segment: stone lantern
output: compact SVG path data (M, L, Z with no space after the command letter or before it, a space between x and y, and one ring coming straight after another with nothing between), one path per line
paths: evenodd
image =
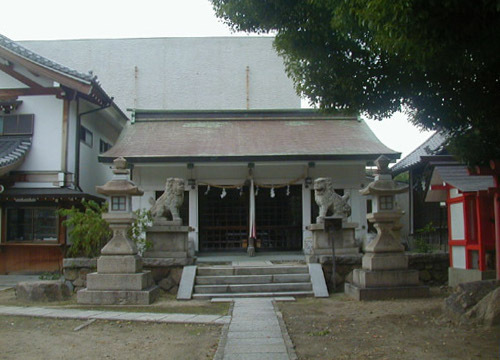
M118 158L114 160L113 173L113 178L104 185L97 187L97 192L108 197L109 211L101 216L108 222L113 234L112 239L101 249L101 255L97 261L97 273L87 274L87 288L79 291L77 295L77 303L88 304L151 304L159 294L159 288L155 286L150 271L142 271L142 260L138 253L136 245L127 235L128 229L135 219L131 205L132 196L139 196L144 193L130 180L130 172L127 168L127 161L123 158Z
M345 283L345 292L359 300L375 300L391 298L412 297L419 297L428 296L429 292L428 287L419 285L418 270L408 270L408 258L404 252L404 248L400 241L398 228L400 219L404 212L396 206L395 195L409 191L407 185L401 186L393 180L388 167L389 159L384 156L380 156L375 162L378 170L374 180L359 193L366 196L371 195L373 212L367 215L368 221L372 222L377 230L377 237L365 247L365 254L362 259L362 269L354 269L351 282Z

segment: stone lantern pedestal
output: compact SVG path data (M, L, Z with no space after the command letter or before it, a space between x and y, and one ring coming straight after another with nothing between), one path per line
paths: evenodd
M394 298L425 297L429 295L429 287L419 285L419 275L418 270L408 270L408 258L404 252L404 248L394 229L403 213L395 204L394 195L407 191L407 186L400 187L393 181L388 169L388 158L381 157L376 161L378 168L378 174L373 182L360 192L364 195L372 195L374 212L367 215L368 221L372 222L377 230L377 236L365 249L365 254L362 259L362 269L353 270L351 282L345 282L345 293L358 300L378 300Z
M154 283L151 273L142 269L142 259L138 254L136 245L127 235L127 230L135 219L135 215L131 211L131 195L141 195L142 191L129 180L129 171L126 167L125 159L118 159L114 161L113 179L103 186L96 188L99 193L110 196L110 202L109 213L103 214L103 218L108 222L113 234L112 238L101 251L101 255L97 261L97 272L87 274L87 288L77 292L77 303L84 304L109 305L113 304L144 305L150 304L158 297L160 290Z

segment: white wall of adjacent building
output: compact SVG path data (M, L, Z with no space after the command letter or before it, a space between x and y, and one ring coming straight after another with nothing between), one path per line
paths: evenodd
M61 171L62 122L63 112L63 101L50 94L45 96L27 96L18 98L24 102L14 114L34 114L34 123L32 141L32 146L23 163L17 170L20 171L43 172L57 172Z
M82 72L93 70L108 93L114 96L118 105L124 110L128 108L157 109L247 109L247 102L250 109L284 109L301 107L300 99L293 87L293 82L286 76L283 62L272 47L273 37L206 37L200 38L103 39L83 40L27 41L19 43L35 52Z
M27 174L37 174L27 181L15 183L15 187L47 188L64 186L63 177L63 172L75 174L75 150L77 115L77 100L70 101L69 106L67 145L64 147L65 136L63 132L64 100L57 98L53 95L33 95L18 97L23 102L13 114L34 114L32 145L23 162L15 171ZM102 164L98 162L99 148L99 140L102 139L113 146L119 135L119 131L110 125L109 116L98 112L82 117L82 124L92 132L94 141L92 148L80 142L80 185L84 192L96 195L95 186L103 184L109 180L112 174L109 164ZM22 88L27 86L10 76L0 71L0 88ZM21 72L33 80L46 86L54 86L53 82L46 78L41 76L36 77L22 68L15 65L15 70ZM89 106L85 100L80 99L80 113L95 108L95 106Z

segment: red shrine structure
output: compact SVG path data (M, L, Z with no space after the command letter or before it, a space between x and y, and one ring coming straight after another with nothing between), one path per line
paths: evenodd
M500 243L500 212L499 187L500 161L491 161L489 167L469 169L464 165L449 163L434 164L429 189L426 196L426 202L446 202L448 214L448 238L450 258L449 277L449 285L454 286L460 283L479 280L491 279L496 277L500 279L499 255Z

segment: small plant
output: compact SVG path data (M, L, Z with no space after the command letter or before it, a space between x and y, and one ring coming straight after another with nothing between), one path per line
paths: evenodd
M81 200L82 208L77 208L73 206L71 209L60 209L58 213L61 217L66 215L67 219L63 221L63 225L69 229L68 234L72 242L67 252L67 256L72 257L94 257L98 256L102 247L110 240L112 233L106 221L102 218L102 214L107 212L107 202L100 205L94 201Z
M150 211L145 209L141 209L134 212L136 219L129 229L128 232L129 237L134 241L138 249L138 253L142 256L147 249L151 248L152 244L146 240L146 229L152 225L152 216Z
M431 221L422 228L415 231L417 235L413 242L414 247L414 251L418 253L428 253L432 252L432 247L429 242L430 235L436 231L436 229Z
M39 275L39 279L42 280L58 280L61 278L61 274L59 273L54 273L46 272Z

